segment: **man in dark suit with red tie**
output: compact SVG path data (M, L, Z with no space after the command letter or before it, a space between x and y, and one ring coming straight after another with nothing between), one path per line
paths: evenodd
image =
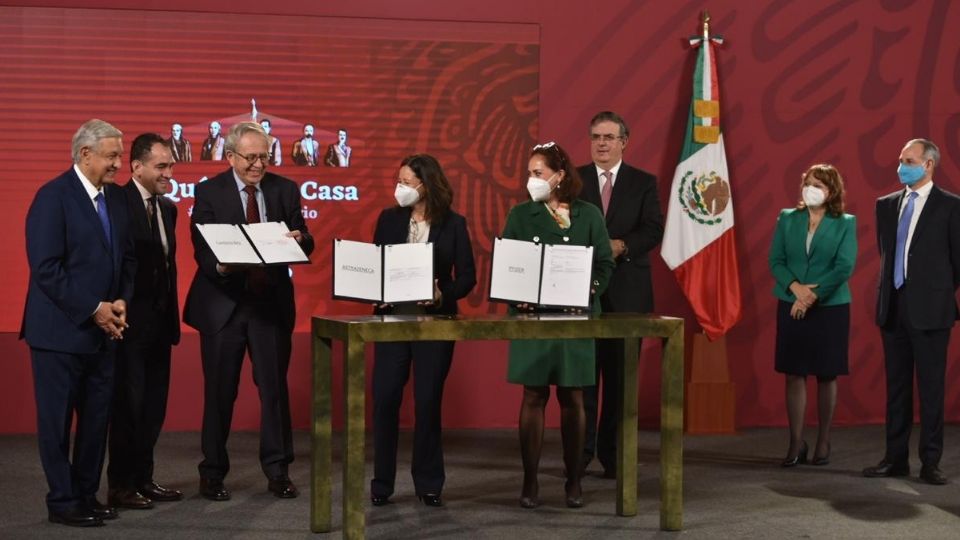
M622 117L613 112L604 111L595 115L590 121L591 164L577 168L583 183L581 198L603 209L616 267L608 287L601 297L602 312L646 313L653 311L653 293L648 252L658 245L664 232L655 176L624 163L622 157L629 138L629 129ZM586 416L586 439L582 464L585 471L595 453L604 470L604 478L616 478L616 442L621 382L620 369L624 352L622 339L598 339L596 359L597 371L596 385L584 388L584 405ZM597 420L599 389L602 393L602 410Z
M282 220L307 256L313 251L314 243L302 217L300 191L295 182L268 172L269 138L259 123L241 122L232 127L226 139L225 154L232 168L198 185L192 219L192 239L198 268L187 297L183 321L200 331L204 384L204 407L201 445L204 458L199 466L201 495L211 500L226 500L231 497L223 481L230 468L226 448L244 355L248 351L261 403L260 456L261 467L268 480L268 490L281 499L296 497L298 492L288 475L288 465L294 460L287 381L295 314L293 285L287 265L247 269L220 264L196 227L201 224L239 224Z
M131 179L122 189L130 218L129 233L133 238L134 252L138 262L133 296L128 306L128 321L130 325L119 348L115 370L115 388L109 440L108 501L111 506L133 509L151 509L154 501L174 501L183 498L182 492L163 487L154 481L154 449L162 428L166 410L170 376L171 348L180 340L180 331L176 271L176 205L163 195L169 191L175 160L164 139L154 132L135 137L130 151Z
M865 477L886 477L909 475L909 441L913 420L913 387L916 374L921 426L918 451L922 465L919 477L927 483L941 486L949 481L939 468L943 445L945 366L950 333L959 313L954 295L960 282L960 198L932 184L933 173L940 160L940 151L934 143L925 139L915 139L907 142L900 155L898 175L903 188L876 201L877 238L881 261L876 317L876 322L881 329L885 360L887 400L885 455L879 464L862 470Z
M102 120L93 119L83 124L72 139L73 167L38 189L28 212L25 229L30 278L20 337L30 346L36 404L39 453L49 489L46 498L49 521L72 526L96 526L117 516L116 510L96 500L105 452L114 374L115 342L123 338L136 264L129 239L126 206L121 190L114 185L116 172L122 164L123 146L120 131ZM70 426L75 422L72 459Z

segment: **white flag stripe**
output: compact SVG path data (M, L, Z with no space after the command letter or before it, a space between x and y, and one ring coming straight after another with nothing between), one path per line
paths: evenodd
M726 162L723 135L721 134L717 143L705 145L677 166L669 196L668 210L661 252L662 257L671 270L675 269L734 226L733 204L732 195L723 212L711 219L720 218L720 222L713 225L705 225L697 222L686 213L680 199L679 192L683 178L689 172L694 173L694 177L714 171L721 178L729 182L729 176Z
M703 63L701 67L701 75L702 99L708 101L713 99L712 92L712 83L711 56L712 52L709 40L705 40L700 44L703 49ZM703 126L712 126L712 118L702 118Z

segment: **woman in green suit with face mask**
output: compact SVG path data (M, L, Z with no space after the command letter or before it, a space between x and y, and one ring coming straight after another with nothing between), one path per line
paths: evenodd
M524 385L519 424L519 430L524 476L520 505L525 508L533 508L539 505L537 475L544 429L544 410L550 394L550 385L555 385L557 398L561 409L561 434L567 479L565 485L566 505L574 509L583 506L580 481L581 471L580 461L585 439L585 415L583 407L583 387L595 384L595 346L593 339L512 340L507 378L509 382ZM578 198L582 183L566 152L553 142L533 147L528 164L528 189L531 199L511 208L502 236L506 238L556 245L593 246L591 307L588 311L599 313L599 296L605 290L615 265L603 215L597 207ZM539 312L539 307L526 304L512 307L512 311Z
M825 163L810 167L802 176L801 199L795 208L784 210L780 213L769 256L769 265L775 281L774 292L779 301L776 346L776 371L786 374L785 389L791 444L781 466L790 467L807 462L808 446L802 436L806 403L806 377L815 376L818 382L817 406L819 419L818 436L812 460L812 465L827 465L830 452L830 430L837 394L837 376L848 374L848 350L851 296L848 281L853 271L857 252L855 217L844 213L844 188L842 178L836 168Z

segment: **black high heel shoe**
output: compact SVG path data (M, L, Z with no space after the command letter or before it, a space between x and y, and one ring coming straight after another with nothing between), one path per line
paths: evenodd
M830 463L831 446L829 442L827 446L827 451L826 455L822 456L818 456L814 454L812 459L811 464L815 466L824 466Z
M809 449L806 441L802 441L800 447L798 454L792 458L786 457L781 463L781 467L787 468L795 466L799 464L807 464L807 456Z
M443 503L440 494L425 494L420 496L419 494L418 499L427 506L435 507L439 507L443 506Z
M582 489L579 482L574 483L567 479L564 486L566 494L566 498L565 500L567 508L580 508L584 506L584 503L582 497ZM571 489L576 487L576 495L571 495Z
M536 484L529 489L525 485L518 503L522 508L529 509L537 508L540 504L537 494L538 494L538 485Z

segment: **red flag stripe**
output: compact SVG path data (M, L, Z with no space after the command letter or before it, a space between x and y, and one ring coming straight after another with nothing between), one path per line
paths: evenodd
M691 305L699 323L709 339L713 340L723 335L741 319L741 301L738 266L733 226L720 236L674 270L677 281Z

